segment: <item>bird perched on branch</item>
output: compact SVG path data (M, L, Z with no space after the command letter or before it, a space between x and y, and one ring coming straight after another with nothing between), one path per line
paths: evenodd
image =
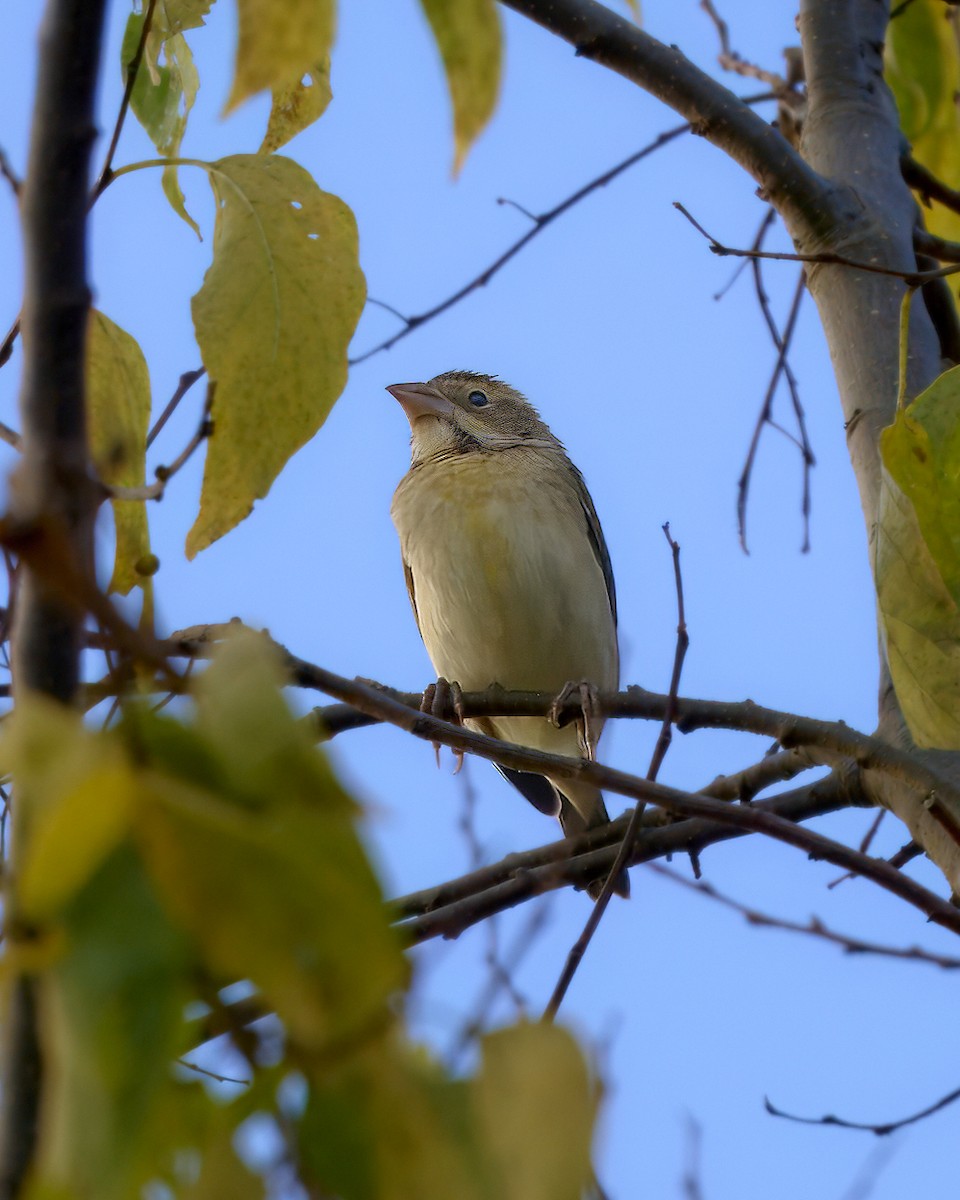
M509 690L543 691L564 699L579 690L584 720L559 727L552 719L525 717L470 718L465 724L483 733L545 752L592 758L603 720L591 710L592 689L616 690L619 680L615 589L609 556L595 508L579 472L531 404L516 390L491 376L453 370L423 383L395 384L387 389L402 405L412 428L412 465L395 492L391 512L399 534L408 591L422 638L438 676L468 691L481 691L496 683ZM501 772L539 810L558 817L566 836L574 836L609 820L600 789L592 784L500 768ZM616 882L616 892L628 896L629 884L625 871ZM603 879L593 881L587 890L597 898Z

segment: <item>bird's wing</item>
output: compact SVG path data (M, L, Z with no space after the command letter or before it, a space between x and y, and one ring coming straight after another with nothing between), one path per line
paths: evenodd
M405 558L402 560L405 580L409 599L418 629L422 638L422 631L416 602L415 587L413 573Z
M503 777L509 782L539 811L548 816L559 817L561 810L561 798L551 783L543 776L494 764Z
M611 561L601 526L593 503L582 476L571 462L570 467L579 501L585 517L588 537L595 556L604 578L611 611L615 626L617 622L617 610L616 593Z

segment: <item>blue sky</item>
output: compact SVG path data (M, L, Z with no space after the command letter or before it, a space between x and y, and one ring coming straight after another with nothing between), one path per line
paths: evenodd
M722 241L748 246L763 213L751 180L701 139L684 138L650 158L549 228L485 290L354 371L330 418L243 526L187 564L182 543L195 514L202 464L195 458L151 513L161 630L240 616L324 667L414 689L431 674L407 602L388 505L407 463L408 427L385 385L459 367L497 373L530 396L584 473L602 519L617 578L625 681L665 690L674 650L675 596L663 521L681 544L691 642L682 687L684 694L755 702L872 729L875 714L876 634L864 535L832 374L812 303L805 298L793 354L816 456L810 553L801 555L800 457L783 437L765 433L750 495L750 556L738 549L735 487L775 356L745 273L720 303L712 298L732 273L671 206L679 199ZM690 1120L702 1128L701 1180L709 1200L845 1197L879 1144L869 1135L789 1124L764 1114L763 1095L791 1111L885 1121L923 1106L957 1085L954 981L931 966L848 956L822 942L747 927L739 917L645 870L633 871L633 900L612 905L562 1011L595 1056L608 1088L596 1162L611 1198L681 1195ZM506 73L497 115L453 181L450 113L437 57L415 0L376 7L344 3L333 65L334 100L325 117L287 151L355 210L370 295L411 314L433 305L487 265L527 224L500 196L541 212L678 121L637 87L580 59L545 32L505 11ZM182 372L199 364L188 308L209 261L212 206L203 174L184 170L182 184L207 241L201 244L165 205L157 171L134 172L109 189L93 213L92 262L98 306L141 341L159 412ZM330 751L345 780L369 807L368 836L391 894L459 875L470 861L463 835L464 783L428 747L388 728L342 736ZM833 927L880 941L957 951L952 938L862 880L826 890L837 870L753 837L703 854L704 878L755 907L803 922L814 912ZM222 122L234 33L232 7L223 0L191 40L203 83L182 152L201 159L257 149L267 104L255 100ZM453 943L423 948L411 1010L416 1032L446 1053L485 984L490 931L480 927ZM956 1174L941 1146L954 1119L949 1112L896 1135L872 1185L876 1200L944 1191ZM556 830L479 761L465 772L477 795L477 833L488 859L554 838ZM12 5L6 15L8 64L0 80L0 143L22 171L33 82L37 5ZM541 1008L590 908L581 894L549 900L545 925L513 977L534 1014ZM675 740L660 778L694 788L763 756L763 740L704 731ZM731 0L724 10L739 51L774 68L795 36L792 8ZM645 26L712 71L716 35L696 5L648 0ZM0 189L0 318L5 328L20 304L16 214L10 195ZM602 759L643 774L657 730L626 721L604 733ZM119 42L128 7L112 3L101 95L101 128L110 129L120 97ZM172 459L193 431L202 399L198 389L156 443L157 463ZM395 317L368 307L353 346L359 353L395 329ZM770 264L766 281L781 323L795 283L795 267ZM873 814L855 811L823 820L824 832L857 844ZM19 353L0 373L0 419L15 425ZM153 156L151 145L130 120L116 165ZM497 920L497 943L508 948L528 921L524 910ZM888 817L876 846L891 854L908 836ZM910 870L942 892L938 873L921 865ZM514 1015L505 998L490 1014L494 1022ZM106 525L99 538L106 562L112 537ZM15 455L0 445L4 472Z

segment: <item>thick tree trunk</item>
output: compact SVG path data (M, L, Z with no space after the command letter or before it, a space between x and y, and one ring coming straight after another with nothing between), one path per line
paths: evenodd
M24 371L21 399L23 454L14 482L12 526L23 541L44 549L45 570L38 574L27 561L21 565L13 637L14 696L35 690L69 703L77 690L83 614L54 578L50 547L56 546L82 569L89 564L95 494L88 470L84 409L84 346L90 295L86 271L86 232L91 150L95 134L94 107L104 9L104 0L49 0L41 32L40 66L22 208L25 254L25 287L22 320ZM3 1065L3 1109L0 1124L0 1198L18 1197L35 1150L42 1073L33 982L26 976L14 984L6 1014ZM15 857L28 819L15 796L13 844ZM7 899L8 934L16 921L15 900Z

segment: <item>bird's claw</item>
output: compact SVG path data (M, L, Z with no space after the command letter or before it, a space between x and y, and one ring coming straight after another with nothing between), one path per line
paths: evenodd
M440 675L435 683L428 684L423 693L420 706L420 711L442 720L461 726L464 719L463 696L462 689L458 683L449 681ZM453 749L456 762L454 773L458 773L462 765L463 754L461 750ZM438 768L440 764L440 743L433 742Z
M568 681L554 699L547 714L548 719L559 728L564 723L562 717L564 709L573 697L578 698L581 715L578 722L581 746L588 761L596 761L596 750L603 718L599 703L597 689L593 684L585 680L580 681Z

